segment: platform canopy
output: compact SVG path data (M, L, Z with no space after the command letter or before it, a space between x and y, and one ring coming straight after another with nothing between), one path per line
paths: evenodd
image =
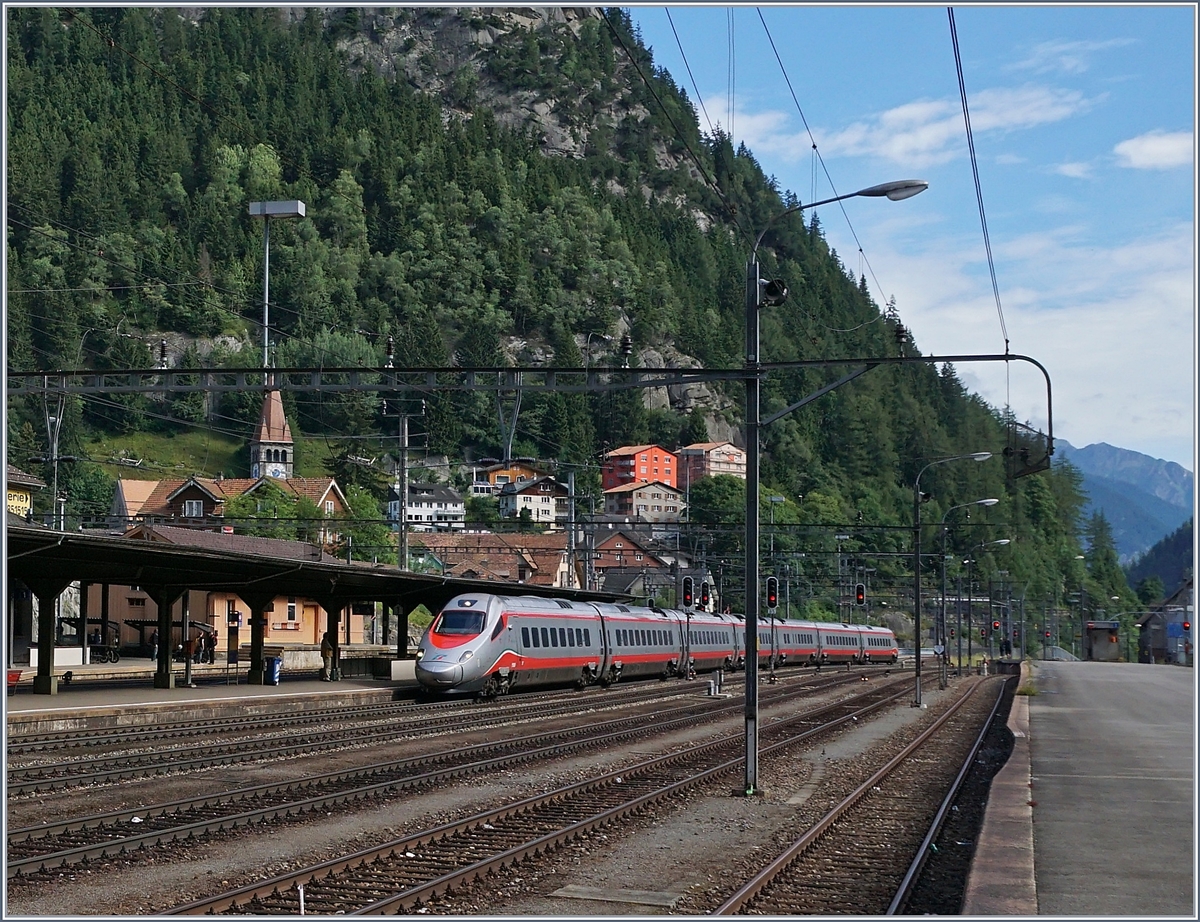
M87 583L171 587L187 590L268 593L323 599L335 598L344 603L372 601L403 604L408 610L420 603L434 612L455 596L467 592L554 597L584 601L625 601L630 597L612 593L532 585L513 582L456 578L399 571L394 565L339 561L315 547L292 542L266 542L274 554L109 535L57 531L35 526L14 525L10 522L6 531L8 575L27 584L83 581ZM205 532L206 545L218 544L226 536Z

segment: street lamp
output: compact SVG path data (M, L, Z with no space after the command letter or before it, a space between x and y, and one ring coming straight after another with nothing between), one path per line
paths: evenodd
M914 483L914 620L915 646L915 694L913 707L922 707L921 692L922 637L920 616L921 608L920 563L921 533L920 508L922 497L919 487L921 477L930 467L959 460L974 460L978 462L986 461L992 456L990 451L965 454L934 460L925 465L918 474Z
M746 442L747 458L746 489L745 611L746 669L745 715L746 730L745 793L749 796L757 792L758 758L758 639L757 634L760 600L759 557L759 475L760 379L761 375L759 313L761 305L777 306L786 299L787 289L779 282L765 282L760 278L757 251L767 231L780 218L804 209L859 196L903 200L924 191L929 183L919 180L906 180L882 184L818 202L797 205L787 209L770 220L756 239L746 269L745 304L745 332Z
M941 520L941 542L942 586L940 612L940 622L938 628L939 645L945 646L946 621L946 595L947 591L946 570L946 518L953 510L975 506L994 506L1000 501L996 498L988 498L966 503L954 505L947 509ZM939 673L939 688L946 688L945 663L945 656L943 652ZM957 633L961 634L961 623L958 623ZM959 671L961 675L961 655L959 655ZM959 638L959 646L961 654L961 638ZM961 621L961 610L959 614Z
M282 201L252 202L249 205L249 214L253 217L262 217L264 221L263 346L263 363L264 373L269 367L269 234L270 222L272 218L304 218L306 213L305 202L297 200Z

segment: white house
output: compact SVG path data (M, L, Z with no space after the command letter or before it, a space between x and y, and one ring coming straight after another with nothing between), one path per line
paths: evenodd
M547 523L564 523L568 521L569 493L566 486L549 477L541 477L531 481L504 484L499 495L499 511L501 516L507 518L519 518L523 509L528 509L532 521Z
M409 528L416 531L439 531L464 529L466 514L464 499L455 490L442 484L410 483L408 487L408 501L406 507L406 521ZM399 498L394 486L389 486L388 497L388 520L396 527L399 523Z

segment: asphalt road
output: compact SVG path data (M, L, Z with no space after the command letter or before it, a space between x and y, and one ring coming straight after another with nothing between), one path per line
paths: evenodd
M1039 915L1178 915L1196 917L1195 876L1195 754L1196 671L1190 668L1117 663L1043 662L1037 666L1037 696L1030 701L1030 744L1032 760L1035 871Z

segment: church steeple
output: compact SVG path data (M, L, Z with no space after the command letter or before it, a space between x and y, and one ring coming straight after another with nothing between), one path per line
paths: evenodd
M267 476L289 479L294 473L294 446L288 422L285 415L280 390L270 390L266 394L260 419L254 436L250 442L251 466L251 477L256 478Z

